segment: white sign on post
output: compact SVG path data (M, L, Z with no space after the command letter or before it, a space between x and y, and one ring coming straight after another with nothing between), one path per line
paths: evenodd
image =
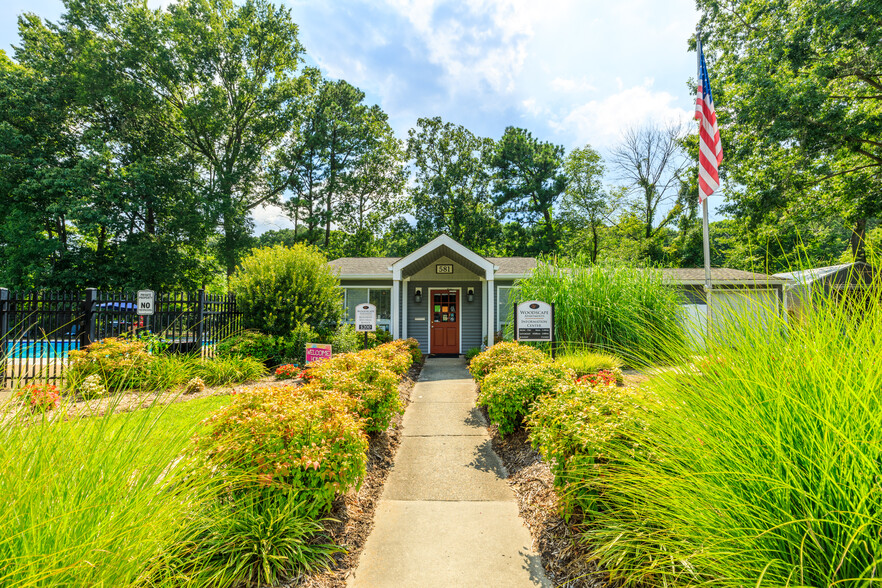
M372 304L358 304L355 309L355 327L357 332L376 332L376 306Z
M553 305L544 302L533 300L518 304L516 308L515 325L515 339L519 341L548 342L553 341L554 318Z
M152 316L155 312L155 293L151 290L141 290L137 292L137 315L142 316Z

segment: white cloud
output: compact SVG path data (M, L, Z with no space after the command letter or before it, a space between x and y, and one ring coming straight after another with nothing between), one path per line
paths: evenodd
M293 229L294 225L286 215L281 207L273 205L265 205L252 209L251 216L255 224L254 234L259 235L271 230L288 229Z
M444 70L452 94L460 90L473 93L486 84L494 92L511 93L514 89L516 79L528 57L527 45L534 36L534 22L567 9L568 2L560 2L551 8L540 3L523 0L461 0L450 2L439 0L387 0L387 4L408 20L428 52L428 60Z
M578 144L590 143L596 147L607 147L616 143L624 129L653 121L662 123L667 122L687 122L693 114L675 104L681 99L665 91L653 91L650 79L646 84L625 89L600 100L593 100L573 109L560 119L550 122L551 126L558 132L574 135Z
M564 78L558 77L552 80L551 87L555 92L568 93L580 93L593 92L597 90L596 87L588 82L586 77L584 76L578 79L572 78Z

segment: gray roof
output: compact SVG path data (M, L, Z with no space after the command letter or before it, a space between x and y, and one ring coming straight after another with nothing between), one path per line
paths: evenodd
M400 257L367 257L361 258L347 257L330 260L329 265L333 268L339 268L341 277L352 276L375 276L381 278L391 277L391 273L390 266Z
M487 259L499 268L496 272L497 275L525 275L533 271L538 266L538 259L530 257L488 257Z
M855 266L854 262L831 266L821 267L798 271L778 273L774 275L783 279L787 279L797 283L810 283L817 280L821 280L835 275L845 270L849 270ZM857 269L863 269L862 266Z
M390 266L401 258L395 257L367 257L363 258L345 257L330 261L329 265L340 270L340 277L356 276L366 278L375 276L376 279L391 278ZM498 267L496 274L500 276L522 276L527 274L537 267L538 262L536 258L524 257L490 257L485 258Z
M711 268L711 282L718 284L759 284L772 285L787 284L788 280L768 275L727 268ZM686 284L704 284L705 278L705 268L664 268L660 270L664 279L673 283Z

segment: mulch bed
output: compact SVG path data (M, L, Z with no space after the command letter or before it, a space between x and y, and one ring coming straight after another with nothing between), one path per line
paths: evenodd
M373 526L374 513L378 504L385 481L391 470L397 449L400 444L402 415L393 418L392 424L385 432L371 436L369 441L367 473L359 492L352 491L336 500L328 517L333 520L325 525L328 537L333 542L346 548L347 552L336 556L336 564L332 569L301 576L281 586L285 588L301 587L314 588L345 588L347 578L354 570ZM399 386L399 394L405 407L409 404L411 392L422 369L422 363L412 367Z

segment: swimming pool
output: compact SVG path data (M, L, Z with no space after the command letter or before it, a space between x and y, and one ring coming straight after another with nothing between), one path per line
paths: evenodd
M70 350L79 349L79 342L66 340L62 341L56 340L40 340L38 341L11 341L7 343L6 352L8 357L19 359L26 358L61 359L66 358Z

